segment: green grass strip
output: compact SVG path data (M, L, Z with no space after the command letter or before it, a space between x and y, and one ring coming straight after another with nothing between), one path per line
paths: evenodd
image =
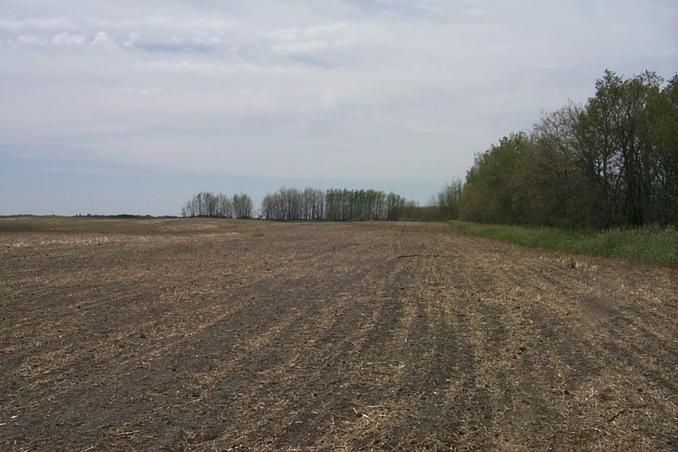
M450 226L457 231L477 236L495 239L506 242L529 247L549 249L589 255L627 258L640 261L673 267L678 267L678 231L674 228L615 229L603 231L582 231L551 228L480 224L457 221L449 221Z

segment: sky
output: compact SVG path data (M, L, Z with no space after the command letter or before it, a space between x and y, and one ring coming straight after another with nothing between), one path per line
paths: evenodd
M464 177L476 154L511 132L529 129L539 118L571 101L582 103L593 94L595 81L606 68L629 77L649 69L668 79L678 71L678 3L674 0L499 1L481 0L164 0L68 1L0 0L0 214L177 214L182 204L196 191L247 192L257 201L280 186L372 188L395 192L424 203L449 180Z

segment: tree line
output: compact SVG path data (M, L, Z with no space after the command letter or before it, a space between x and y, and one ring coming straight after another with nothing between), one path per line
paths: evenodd
M408 216L412 217L412 210L418 208L417 204L397 194L370 189L336 189L322 190L309 187L303 190L283 187L273 193L267 194L262 201L260 212L261 217L268 220L325 221L398 220ZM181 209L181 217L250 218L254 215L252 199L246 194L237 194L230 197L221 193L201 192L192 197Z
M474 164L467 174L460 197L452 196L457 201L456 210L459 218L479 222L603 228L629 226L678 224L678 74L666 83L662 78L651 72L625 79L609 70L596 83L595 95L582 106L570 104L543 118L530 131L511 134L476 156Z
M287 188L283 187L276 192L265 196L262 202L261 214L265 219L276 220L303 220L316 221L325 219L325 195L324 191L311 188L307 188L302 191L295 188Z
M181 217L202 217L225 218L251 218L253 215L253 202L249 195L242 193L228 196L221 193L201 192L192 197L181 209Z
M368 190L330 189L325 191L312 188L300 189L283 187L274 193L266 195L262 202L261 215L267 220L309 220L318 221L322 220L335 221L374 220L398 220L404 208L412 203L398 194L392 193L387 194L381 191L369 189Z

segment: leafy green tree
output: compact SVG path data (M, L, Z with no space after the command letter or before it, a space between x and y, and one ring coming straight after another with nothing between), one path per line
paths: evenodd
M446 184L436 197L433 204L439 211L439 219L455 219L459 217L461 206L463 191L463 182L457 179Z
M253 213L253 204L252 200L249 195L242 193L233 195L233 211L236 218L242 219L251 218Z
M526 150L529 144L529 138L526 133L520 132L505 137L485 152L476 155L473 167L468 171L462 197L462 217L472 221L506 223L518 223L523 222L519 206L514 204L514 197L516 189L513 180L513 176L522 155Z
M503 138L488 150L477 155L473 167L468 171L461 199L461 217L472 221L507 223L521 223L575 227L639 226L646 224L678 224L678 75L662 87L664 81L651 71L626 79L608 70L596 83L595 93L581 108L571 104L547 116L535 125L529 134L521 132Z

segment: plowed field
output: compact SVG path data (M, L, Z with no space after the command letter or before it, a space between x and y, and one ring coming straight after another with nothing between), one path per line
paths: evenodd
M47 219L0 219L0 450L124 449L440 449L678 449L678 270L526 249L454 233L444 225L404 223L296 224L251 221Z

